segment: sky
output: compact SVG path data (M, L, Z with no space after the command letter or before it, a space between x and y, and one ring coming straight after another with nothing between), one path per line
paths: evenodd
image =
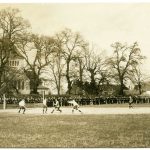
M150 65L150 53L149 55L150 47L150 3L81 3L74 3L76 4L70 3L38 3L31 4L0 4L0 9L7 7L20 8L22 16L30 22L32 27L32 32L51 36L58 32L62 30L66 27L71 29L76 32L80 32L83 37L92 44L96 46L96 49L98 53L103 50L105 50L106 55L110 55L112 52L111 44L118 41L124 43L132 44L136 41L141 49L143 55L147 57L142 68L145 72L149 74L150 70L149 63Z

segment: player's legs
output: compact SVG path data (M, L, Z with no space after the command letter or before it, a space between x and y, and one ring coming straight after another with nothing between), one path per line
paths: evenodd
M133 108L132 103L130 103L129 106L129 108Z
M74 107L72 110L72 113L74 113Z
M18 113L20 113L21 109L21 107L19 107L19 109Z
M24 109L24 106L20 106L19 109L18 113L22 112L20 111Z
M47 107L46 105L45 112L46 114L47 112Z
M60 108L60 105L57 109L57 111L63 112L62 111Z
M23 109L23 114L25 114L26 108L25 107L21 108Z
M75 105L72 110L72 114L74 111L74 110L78 110L81 114L83 112L80 110L78 105Z
M53 109L51 113L55 112L54 111L54 109Z
M79 108L79 106L76 106L76 110L78 110L81 114L82 112Z
M78 109L78 111L82 113L82 111Z
M55 106L51 113L53 113L55 111L56 107Z
M77 105L73 106L72 113L74 113L74 110L77 110L77 106L75 106Z
M44 104L43 106L43 115L44 113Z
M45 111L46 114L47 112L47 106L43 105L43 115Z

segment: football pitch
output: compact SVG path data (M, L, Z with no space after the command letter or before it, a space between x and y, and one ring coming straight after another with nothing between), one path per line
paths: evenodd
M3 148L42 148L92 148L112 148L116 147L121 148L129 148L133 147L146 148L150 147L150 107L138 107L131 109L125 107L121 108L119 107L111 108L89 107L81 107L83 114L76 112L73 115L71 112L71 107L67 108L62 108L63 112L62 113L56 112L53 114L50 113L53 108L49 108L47 114L42 114L42 108L28 108L25 115L17 113L18 109L14 109L0 110L0 147Z

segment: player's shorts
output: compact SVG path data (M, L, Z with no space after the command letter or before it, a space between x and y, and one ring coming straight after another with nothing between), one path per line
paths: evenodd
M25 106L19 106L20 109L25 109Z
M76 111L79 107L80 106L76 105L72 107L74 108L72 109L76 109Z
M59 109L61 107L59 106L55 106L56 109Z
M60 110L60 106L55 106L53 107L57 110Z
M48 106L43 104L43 108L48 108L46 107Z

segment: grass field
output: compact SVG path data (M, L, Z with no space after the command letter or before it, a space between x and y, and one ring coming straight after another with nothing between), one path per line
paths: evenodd
M75 148L73 147L80 148L88 148L117 147L121 148L124 147L150 147L150 119L149 114L142 114L134 115L136 114L120 115L74 115L50 115L28 114L13 114L5 112L0 112L0 148L4 147L29 148L37 148L41 147L46 148L44 147L51 148L68 148L66 147Z

